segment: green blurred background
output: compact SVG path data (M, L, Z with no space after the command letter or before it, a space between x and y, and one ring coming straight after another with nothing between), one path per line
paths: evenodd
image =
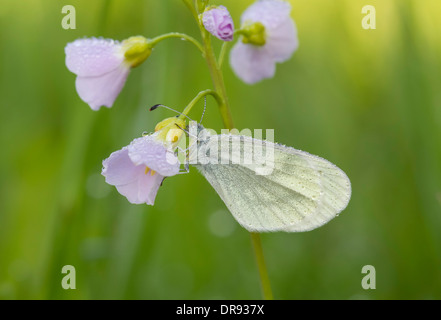
M0 299L259 299L261 295L249 234L237 224L215 192L196 170L167 180L158 194L155 206L132 205L112 187L106 185L100 173L102 160L172 113L164 109L149 113L146 109L153 104L162 103L180 110L201 90L212 87L204 60L191 44L174 39L159 44L150 58L131 73L125 87L112 108L94 112L79 99L74 87L75 76L65 68L64 45L82 36L103 36L121 40L139 34L151 37L174 30L199 37L196 25L180 0L153 1L3 0L0 9L0 117L1 121L0 196ZM292 15L298 25L300 46L291 60L278 67L276 77L253 86L242 83L225 63L224 74L235 123L238 128L274 128L277 141L321 156L340 166L352 180L353 194L347 210L327 225L311 232L262 234L262 241L275 299L441 299L441 77L441 4L439 0L293 0ZM363 30L361 8L369 3L377 8L377 30ZM61 8L67 4L76 6L77 30L63 30ZM240 14L253 0L225 0L212 2L227 5L238 27ZM214 103L210 98L203 125L219 130L223 125ZM76 290L63 290L61 267L72 264L76 269ZM362 290L363 265L374 265L377 273L375 290ZM197 118L202 110L200 106L191 113Z

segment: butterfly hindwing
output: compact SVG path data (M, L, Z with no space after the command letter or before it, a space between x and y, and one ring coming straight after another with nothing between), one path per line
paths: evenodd
M238 222L249 231L258 232L281 231L293 232L310 230L318 227L329 221L345 208L349 200L351 192L350 182L345 173L327 160L293 148L245 136L225 135L215 135L198 144L198 154L207 158L201 163L194 164L218 193ZM256 147L258 152L253 153ZM193 149L193 158L195 154Z

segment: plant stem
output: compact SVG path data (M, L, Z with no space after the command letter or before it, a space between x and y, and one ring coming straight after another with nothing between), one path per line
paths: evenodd
M223 121L224 127L231 130L234 126L225 87L223 76L218 64L212 48L210 35L206 31L203 26L200 25L203 41L205 53L204 56L207 62L213 83L214 89L218 94L220 98L219 110Z
M201 32L204 48L204 56L207 62L215 91L218 95L221 101L218 100L219 105L219 109L225 128L232 130L234 126L227 96L222 72L220 66L224 58L227 45L224 44L221 50L219 62L217 61L212 48L210 35L201 23L197 18L197 22ZM261 284L264 299L270 300L273 299L270 283L265 263L260 237L259 233L251 233L251 237L256 258L256 262L258 267Z
M112 1L110 0L103 0L102 5L100 12L99 24L98 25L98 32L99 34L103 34L105 31L107 20L108 15L109 17L110 8L112 4Z
M198 21L198 14L195 9L195 8L191 2L191 0L183 0L184 4L185 4L192 14L196 21Z
M264 259L263 251L260 238L260 234L251 232L250 234L255 254L256 260L257 266L258 264L259 273L261 281L261 285L263 296L265 300L273 300L273 296L268 275L266 265Z
M205 96L210 95L212 95L218 103L219 104L221 103L221 99L219 95L218 95L216 91L209 89L208 89L198 93L198 94L186 107L182 112L183 115L186 115L184 116L180 116L180 118L183 118L188 115L188 114L193 107L199 100Z
M170 33L164 34L156 37L152 39L151 38L149 44L153 47L158 43L166 39L171 38L180 38L188 41L195 45L201 53L204 53L204 49L202 45L195 39L192 37L188 35L183 33L172 32Z
M229 43L230 42L225 41L222 46L221 49L218 60L219 69L221 69L225 56Z

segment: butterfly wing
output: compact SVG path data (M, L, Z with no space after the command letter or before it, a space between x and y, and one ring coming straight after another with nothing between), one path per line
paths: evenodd
M198 154L206 157L205 161L195 161L193 152L193 163L218 193L237 221L246 229L252 232L268 232L277 231L296 232L312 230L326 223L340 213L348 204L351 194L351 187L349 179L343 171L327 160L293 148L245 136L225 135L216 135L198 144ZM259 152L254 152L256 147Z

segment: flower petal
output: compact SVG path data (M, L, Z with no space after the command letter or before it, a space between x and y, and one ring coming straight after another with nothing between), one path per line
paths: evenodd
M142 164L157 172L163 176L171 176L176 175L179 171L180 164L176 155L165 147L161 141L156 140L155 134L135 139L128 147L129 155L130 158L134 164Z
M144 174L145 167L141 166L137 166L133 163L128 155L128 148L124 147L123 149L113 152L108 158L103 161L103 165L102 174L105 178L106 183L116 186L119 185L125 185L137 181L139 175Z
M253 84L267 78L272 78L275 73L275 62L271 55L266 51L264 47L260 47L249 44L245 44L240 41L238 41L232 49L230 53L230 63L234 72L243 81L248 84Z
M128 184L124 185L117 185L116 187L119 193L125 196L130 203L135 204L141 204L145 203L149 205L153 205L159 188L164 178L164 177L158 174L153 175L152 177L150 173L147 174L143 173L137 177L138 179Z
M76 88L79 95L82 100L89 104L90 107L94 110L99 110L101 106L111 107L124 86L125 82L130 71L129 67L122 65L111 71L98 77L84 77L78 76L76 80Z
M138 196L139 194L139 188L138 179L125 185L116 185L116 188L119 193L127 198L128 201L133 204L142 204L143 202L139 200Z
M297 34L297 30L294 21L291 19L287 19L281 24L276 28L272 30L270 35L268 35L267 42L265 45L265 49L273 58L277 62L283 62L289 59L292 55L297 49L299 44Z
M261 22L269 31L276 28L285 21L290 18L291 5L287 1L273 0L261 0L255 2L245 10L241 17L241 24L256 22Z
M87 39L79 39L66 45L65 49L66 57L66 65L69 70L79 76L86 77L93 77L102 75L116 69L124 60L124 56L119 42L109 39L85 38Z
M137 204L145 203L151 205L153 205L158 190L164 178L164 177L157 173L152 176L150 171L146 173L146 169L145 165L135 165L131 160L128 154L128 147L123 147L125 148L112 153L107 159L103 161L103 165L102 174L105 178L106 183L115 186L120 194L126 197L130 203Z
M161 174L156 173L152 176L149 172L138 179L138 199L141 203L145 203L149 205L154 205L154 203L158 190L161 185L162 181L164 180L164 176L160 175Z

